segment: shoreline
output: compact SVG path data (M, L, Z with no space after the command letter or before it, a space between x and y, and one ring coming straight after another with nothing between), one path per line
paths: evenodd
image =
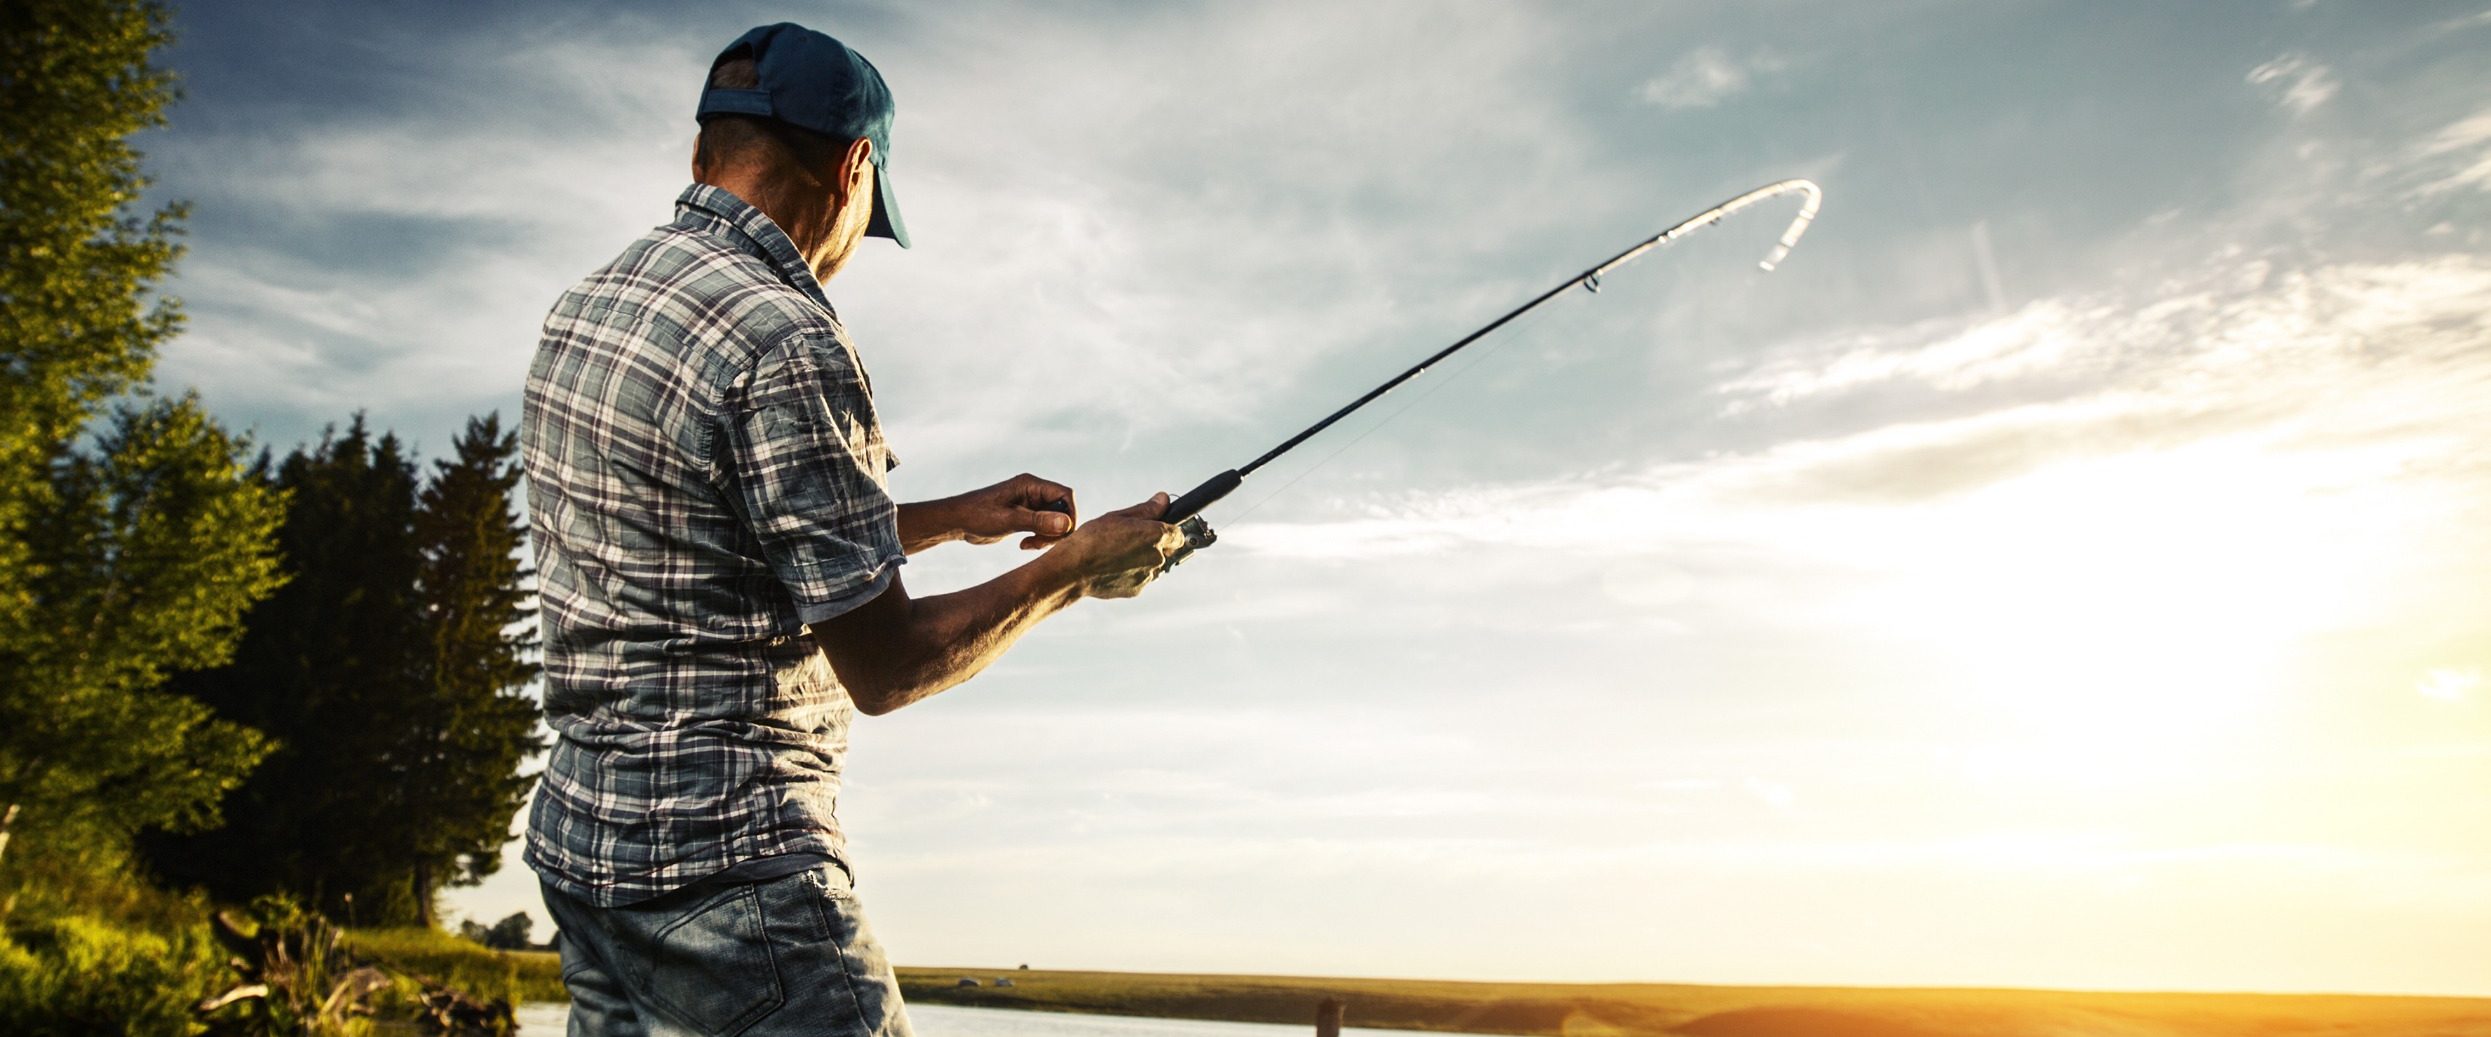
M2009 988L1740 986L1652 983L1526 983L977 968L899 967L902 994L911 1002L1013 1010L1299 1025L1312 1023L1316 1004L1330 996L1348 1002L1347 1025L1375 1029L1502 1034L1518 1037L1602 1037L1633 1034L1687 1034L1702 1037L1803 1037L1856 1032L1892 1037L1994 1037L2022 1033L2085 1032L2137 1037L2238 1037L2269 1033L2393 1037L2491 1031L2491 998L2378 995L2065 991Z

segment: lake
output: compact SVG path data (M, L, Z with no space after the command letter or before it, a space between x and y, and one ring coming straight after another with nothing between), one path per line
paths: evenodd
M920 1037L1200 1037L1306 1037L1314 1032L1311 1018L1303 1025L1220 1022L1019 1011L913 1003L907 1010ZM564 1032L568 1004L541 1002L521 1005L517 1013L523 1037L546 1037ZM1411 1032L1348 1027L1342 1030L1344 1037L1411 1037ZM1435 1033L1430 1037L1485 1037L1481 1035Z

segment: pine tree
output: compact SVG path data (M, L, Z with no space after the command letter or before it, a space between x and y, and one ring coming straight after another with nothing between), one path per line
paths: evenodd
M215 426L193 400L144 397L156 351L181 325L177 301L149 294L177 260L178 203L141 216L131 210L147 183L130 135L162 123L174 86L150 56L167 39L164 10L152 3L14 0L0 7L0 813L19 805L17 852L69 852L110 866L124 835L149 826L197 824L213 819L216 797L246 774L265 748L254 734L158 687L169 672L220 663L231 651L242 612L277 582L267 539L279 513L279 498L242 471L246 445Z
M236 901L275 891L297 895L325 913L364 922L404 922L417 916L413 897L374 878L404 872L407 839L397 798L411 784L403 741L418 700L427 695L430 641L415 589L420 556L414 534L416 471L394 435L374 435L359 415L342 435L331 433L315 448L296 451L277 466L273 481L289 495L278 537L289 582L248 614L246 634L230 666L179 676L174 685L229 720L269 733L280 746L223 804L224 826L194 835L147 839L149 858L163 877Z
M537 673L532 631L524 626L533 614L521 559L525 530L514 514L513 495L520 481L516 434L502 432L497 415L471 420L455 445L456 460L440 461L421 498L415 525L422 556L418 587L432 639L429 697L419 701L416 722L410 725L405 788L401 797L413 836L409 879L421 920L430 925L432 896L443 884L473 885L497 870L512 821L533 782L516 774L522 759L545 746L536 735L538 705L522 691Z
M280 535L290 583L254 610L233 665L180 678L177 685L227 718L271 733L283 746L225 804L226 825L213 833L149 839L150 856L164 876L236 900L273 892L292 893L333 916L367 924L432 924L432 899L444 885L476 883L494 871L531 781L517 774L520 762L544 744L535 735L537 707L523 691L535 674L520 526L514 515L516 438L490 417L473 421L418 494L416 467L393 434L374 435L359 415L345 432L287 458L274 475L290 502Z

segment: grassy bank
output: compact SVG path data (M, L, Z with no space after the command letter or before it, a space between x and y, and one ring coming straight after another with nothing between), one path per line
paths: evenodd
M347 947L356 954L370 957L395 970L455 987L479 998L503 997L511 1002L566 999L557 955L549 951L497 951L445 931L417 928L359 929L347 934Z
M202 1026L191 1006L246 981L227 961L238 953L211 934L208 916L222 906L250 932L261 922L272 922L310 944L301 920L282 904L241 907L215 904L198 894L163 890L146 881L142 870L110 846L53 839L12 853L0 871L0 1037L84 1037L91 1034L184 1034ZM443 983L482 998L562 999L557 957L549 952L501 953L445 932L407 928L359 930L346 936L348 957L377 960L397 972ZM314 1006L354 962L302 956L287 974L305 978L305 987L279 990L279 1001L305 991ZM422 985L402 980L371 998L386 1020L411 1019ZM251 1012L238 1006L218 1016L228 1023ZM335 1027L337 1033L360 1029L358 1024Z
M1561 1037L1675 1034L1691 1037L2006 1037L2077 1034L2093 1037L2239 1037L2286 1033L2301 1037L2468 1037L2491 1034L2491 999L2300 995L2112 993L2017 990L1703 986L1664 984L1542 984L904 967L899 973L906 997L918 1002L999 1008L1311 1025L1317 1003L1328 996L1346 999L1348 1026ZM957 986L962 977L977 978L978 987ZM996 987L996 977L1010 977L1013 987Z

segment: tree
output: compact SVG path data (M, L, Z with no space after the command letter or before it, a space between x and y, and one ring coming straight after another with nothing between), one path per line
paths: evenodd
M533 920L524 911L508 916L489 927L471 920L462 921L459 928L462 936L496 950L524 950L534 946L531 939Z
M432 639L429 695L417 701L405 748L405 785L399 798L411 835L409 879L421 922L430 925L432 896L444 884L474 885L498 869L512 819L524 803L533 780L517 774L519 763L546 744L536 736L538 705L522 691L539 669L529 656L535 641L525 624L533 614L521 559L525 534L511 500L520 480L516 434L501 431L497 414L471 420L455 445L455 459L439 461L421 498L414 525L421 554L417 588Z
M415 587L420 557L414 535L416 468L393 435L374 435L359 415L342 435L331 432L315 448L297 450L275 468L274 483L288 494L285 516L276 538L289 582L249 612L244 638L229 665L177 677L173 687L213 708L219 717L269 733L281 745L224 803L224 826L194 835L148 838L148 856L163 877L239 902L267 893L293 894L324 913L340 917L349 894L364 922L403 922L417 914L402 884L383 884L375 876L403 874L404 842L395 796L409 786L398 749L413 701L426 694L429 641Z
M350 899L361 922L432 924L432 899L447 883L473 884L494 871L531 781L517 773L521 761L544 744L535 736L537 706L522 691L535 674L519 525L510 499L519 479L515 438L490 417L473 421L419 494L415 466L393 434L374 435L359 415L346 430L287 458L274 477L290 500L279 536L291 582L250 613L246 637L232 665L182 677L176 685L229 719L273 734L285 744L225 803L226 826L201 835L150 839L150 856L164 876L234 900L285 892L341 917Z
M275 586L275 565L265 546L277 518L275 493L244 476L238 447L186 400L120 408L93 454L64 453L51 468L52 510L23 534L32 558L31 614L20 621L29 634L0 647L0 667L12 692L0 700L0 785L10 802L28 804L35 819L119 837L148 826L195 826L215 820L215 803L267 750L258 732L214 718L203 705L160 688L172 670L220 662L231 651L241 605Z
M164 10L153 3L16 0L0 7L0 726L0 807L20 805L18 853L72 845L108 859L131 831L212 821L217 796L240 779L266 749L258 736L158 687L170 672L221 663L231 652L242 612L278 582L267 545L280 498L242 469L248 446L215 426L192 398L156 399L144 395L157 348L181 326L177 301L149 294L177 260L178 203L141 216L131 210L147 183L129 136L159 124L174 93L170 75L149 62L167 36Z

